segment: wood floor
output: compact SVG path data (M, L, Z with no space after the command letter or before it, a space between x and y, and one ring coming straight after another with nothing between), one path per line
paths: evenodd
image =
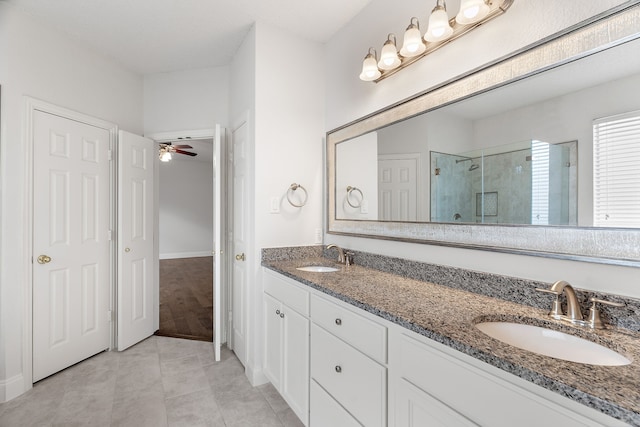
M160 260L160 327L157 335L213 342L213 291L212 287L213 273L213 257L199 257L197 258L189 258Z

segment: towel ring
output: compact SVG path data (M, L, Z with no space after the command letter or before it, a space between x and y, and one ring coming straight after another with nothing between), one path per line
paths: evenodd
M308 198L308 194L306 189L301 185L294 183L293 182L287 191L287 199L290 204L295 207L303 207L306 203ZM291 194L293 194L297 189L301 189L304 193L304 197L303 201L299 204L293 202L291 198Z
M347 189L347 195L346 200L349 205L350 206L354 208L359 208L362 206L362 202L364 198L362 191L358 188L356 187L348 186ZM361 199L359 203L355 204L352 203L350 199L351 194L354 190L360 193L360 195Z

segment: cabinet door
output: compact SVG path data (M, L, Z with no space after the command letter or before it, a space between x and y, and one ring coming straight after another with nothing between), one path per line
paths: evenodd
M396 401L396 427L421 427L425 426L434 427L469 427L477 425L427 393L421 390L405 380L400 380L398 386Z
M282 319L283 329L282 351L283 359L282 381L281 394L291 408L306 426L308 417L309 369L309 320L284 304L283 309L284 315Z
M268 294L263 294L264 324L264 374L271 382L276 389L280 390L281 386L282 360L282 320L280 316L282 313L282 304Z
M362 425L357 421L338 403L312 379L310 388L311 400L310 427L326 427L330 426L343 427L362 427Z

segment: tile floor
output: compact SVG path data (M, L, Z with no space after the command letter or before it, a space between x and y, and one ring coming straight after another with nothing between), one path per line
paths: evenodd
M171 426L243 426L301 426L303 425L270 383L253 388L244 374L244 369L233 353L224 347L220 362L213 362L212 343L153 336L123 352L108 352L102 353L37 383L29 392L9 402L0 404L0 427L51 426L148 426L152 427Z

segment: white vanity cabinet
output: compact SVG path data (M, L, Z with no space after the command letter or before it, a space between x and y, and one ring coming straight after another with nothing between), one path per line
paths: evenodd
M380 427L387 425L387 370L385 365L387 358L387 327L370 319L341 303L334 303L324 297L311 295L311 368L312 388L310 408L310 426L315 427L353 425Z
M571 426L621 426L626 425L599 412L535 385L412 332L395 328L389 337L390 353L390 396L394 396L393 408L396 427L413 426L471 426L476 425L498 427L554 425Z
M265 269L263 303L265 344L264 353L264 374L272 383L292 409L304 424L308 426L309 402L309 292L294 281Z
M264 310L265 314L265 373L303 422L312 427L340 426L399 427L517 426L522 427L545 425L614 427L628 425L600 412L516 376L323 293L307 287L271 271L265 270Z

